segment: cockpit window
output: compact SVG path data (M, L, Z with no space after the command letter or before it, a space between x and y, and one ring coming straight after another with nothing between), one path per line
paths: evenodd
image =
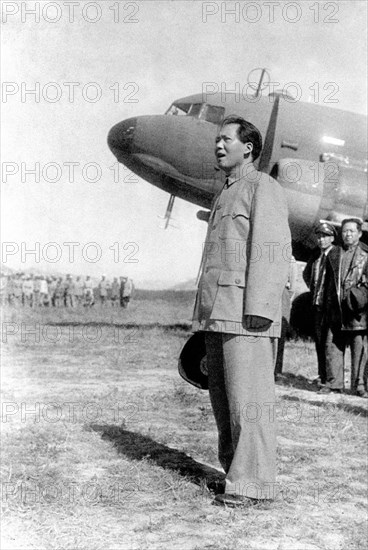
M165 115L184 116L189 116L194 118L198 118L204 120L213 124L220 125L224 117L225 109L224 107L200 103L173 103L170 107L166 112Z
M194 117L198 118L200 114L202 106L202 104L192 104L188 112L188 115Z
M187 115L188 111L190 107L190 104L184 104L178 105L172 104L165 114L168 115L172 115L176 116L181 115Z
M206 121L217 125L220 125L224 117L225 109L224 107L211 105L207 104L205 108L204 117Z
M199 103L194 104L188 103L176 103L171 105L171 106L166 113L168 115L175 115L173 116L181 115L185 115L193 117L198 118L203 104Z

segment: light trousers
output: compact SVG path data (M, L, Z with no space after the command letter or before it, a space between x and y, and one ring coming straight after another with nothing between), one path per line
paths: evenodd
M275 485L276 471L276 427L274 377L274 359L277 340L266 337L252 337L206 331L206 348L210 398L218 430L219 442L219 460L226 474L225 492L259 499L272 498Z

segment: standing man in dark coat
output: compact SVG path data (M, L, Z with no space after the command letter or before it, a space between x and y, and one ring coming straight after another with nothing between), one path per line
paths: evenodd
M275 401L274 390L274 365L276 341L280 334L281 324L281 296L286 283L291 253L287 206L282 189L277 182L267 175L256 171L253 164L260 154L262 147L262 138L257 128L240 117L232 116L224 120L216 139L215 153L218 165L227 176L225 185L214 201L210 216L193 322L193 331L205 331L209 392L219 436L219 460L226 474L225 493L216 495L214 503L232 506L244 505L254 499L272 499L275 481L276 459L276 426L270 408Z
M121 307L125 307L124 296L124 292L126 280L126 277L120 277L120 305Z
M303 278L311 293L312 302L313 320L314 335L318 364L318 380L322 387L326 384L326 352L325 348L326 344L327 330L326 321L323 309L324 290L326 271L327 255L335 248L332 244L336 235L335 229L331 223L323 222L318 224L315 230L319 247L317 253L313 253L310 259L309 259L303 272Z
M344 385L344 355L346 347L349 346L351 351L351 392L363 398L368 398L368 394L364 387L364 371L367 360L367 328L368 306L366 302L366 290L368 286L368 252L365 246L360 241L362 234L362 222L354 217L342 221L342 232L343 248L337 247L329 254L326 268L325 307L328 326L326 345L326 362L327 380L325 388L320 389L320 393L342 392Z

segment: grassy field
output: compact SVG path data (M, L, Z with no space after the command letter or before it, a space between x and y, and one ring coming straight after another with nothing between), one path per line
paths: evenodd
M139 550L171 549L194 550L357 550L366 547L367 406L365 400L349 395L319 396L312 381L317 374L313 342L301 340L287 342L285 354L285 379L277 385L278 453L278 493L275 502L241 510L215 507L211 504L215 487L224 478L216 456L217 436L207 392L198 391L181 380L177 373L177 357L189 334L193 295L188 292L169 295L141 295L128 310L95 308L90 310L7 310L3 319L2 412L2 525L4 550L38 549Z

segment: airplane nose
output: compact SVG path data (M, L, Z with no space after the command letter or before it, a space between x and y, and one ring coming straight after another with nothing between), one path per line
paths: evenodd
M108 135L108 144L111 150L119 160L120 155L127 155L131 154L135 131L136 127L136 121L137 121L136 117L127 119L119 123L112 127Z

